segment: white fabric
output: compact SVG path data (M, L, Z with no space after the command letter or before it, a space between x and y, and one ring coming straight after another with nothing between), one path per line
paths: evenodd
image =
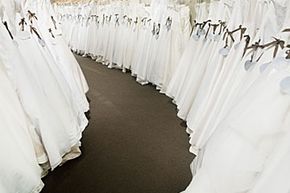
M88 55L111 68L119 68L125 71L130 69L132 74L140 84L152 83L163 93L172 98L177 107L177 116L186 121L189 136L190 151L197 156L191 165L193 179L183 193L242 193L285 192L289 191L289 186L286 180L290 173L287 165L289 145L286 139L289 135L289 107L290 79L289 60L284 59L289 48L284 47L290 42L290 34L281 31L289 26L289 0L223 0L197 4L196 9L197 16L192 31L189 25L189 8L183 5L172 5L166 0L153 0L150 6L134 3L115 2L105 5L65 5L57 7L58 16L61 20L64 34L71 49L77 53ZM284 41L284 45L276 47L275 37ZM270 41L275 43L267 46ZM278 176L276 180L272 175Z
M1 41L0 50L0 75L1 81L0 85L1 121L1 150L0 169L1 173L0 182L0 193L39 193L43 186L41 179L49 169L53 170L59 165L80 155L79 147L82 133L88 123L84 113L89 110L89 105L85 95L88 90L88 85L78 64L64 42L57 24L50 1L36 1L0 0L0 15L3 22L0 26L0 37Z
M127 4L118 1L107 5L88 4L80 5L61 5L56 9L61 20L64 34L71 49L78 53L88 55L95 59L102 62L110 68L119 68L125 71L129 69L141 84L151 82L164 92L166 91L170 80L178 64L178 61L183 50L185 43L188 39L190 30L189 15L189 8L186 6L171 6L166 2L155 1L153 6L145 6L144 4L132 3ZM167 27L166 24L169 19L173 21Z

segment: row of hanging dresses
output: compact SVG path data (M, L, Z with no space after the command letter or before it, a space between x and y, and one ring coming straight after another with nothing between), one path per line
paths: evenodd
M212 76L215 74L214 70L219 67L222 62L223 62L223 58L218 52L223 43L220 33L222 29L223 25L220 25L219 21L226 21L228 20L231 7L224 3L217 1L213 1L210 5L209 9L208 22L210 19L210 24L205 24L205 34L197 41L203 41L201 45L202 46L197 49L201 52L195 52L196 55L193 57L188 69L184 75L178 75L180 76L184 76L184 80L179 90L174 99L175 102L179 111L178 114L179 117L186 120L186 116L189 110L189 108L194 100L199 89L202 84L204 78L209 74ZM193 73L196 76L192 76ZM212 66L210 65L215 64Z
M4 65L1 62L0 77L1 81L0 85L1 91L0 95L1 103L1 107L0 111L1 117L1 133L0 138L1 148L0 171L1 171L0 184L0 191L4 193L27 192L25 193L40 192L43 186L41 179L41 173L42 171L38 163L34 148L34 144L32 142L30 133L34 129L28 120L13 86L8 78Z
M226 40L227 44L225 48L221 49L220 52L225 52L226 56L224 61L220 69L216 73L214 79L209 78L202 83L207 83L201 86L196 99L190 108L188 119L187 123L189 130L194 130L195 134L192 135L191 144L198 149L200 145L202 146L214 130L214 124L212 126L210 121L215 119L213 116L219 117L222 113L220 108L222 104L226 99L231 90L235 88L234 81L229 82L228 78L232 76L239 77L239 70L243 71L243 67L232 65L241 61L245 45L245 38L243 38L246 31L249 36L250 32L250 28L244 26L249 26L247 21L244 17L254 18L253 15L247 15L251 13L251 5L245 3L239 4L239 1L236 1L234 7L231 18L228 25L228 31L232 34L225 37L229 40ZM211 84L206 84L211 80ZM217 102L221 99L221 103ZM245 10L242 13L241 10ZM205 101L203 97L206 97ZM234 41L231 40L233 37Z
M199 50L199 48L202 44L202 41L198 41L198 43L196 43L196 41L201 34L199 34L204 32L203 29L199 28L194 28L195 31L192 31L191 34L192 34L179 60L178 65L172 76L171 80L166 91L166 95L174 99L181 88L180 88L185 78L186 77L181 75L185 74L190 66L190 62L193 61L193 57L195 56L195 50ZM208 13L207 7L207 3L199 3L201 4L197 4L196 9L197 16L195 20L196 23L200 23L206 21Z
M143 84L150 82L157 86L163 93L166 90L172 75L185 46L185 42L189 39L190 28L189 15L189 8L184 5L172 5L167 2L159 2L153 6L146 6L143 4L131 2L129 4L125 2L115 2L105 5L97 5L96 3L69 5L61 5L56 7L62 26L67 41L72 50L80 54L88 55L111 68L118 68L124 71L131 70L132 75L136 77L137 81ZM80 46L84 42L82 38L86 38L86 46ZM75 38L75 33L84 37L79 38Z
M217 52L225 58L219 70L213 70L210 77L204 76L196 98L192 106L193 112L188 114L187 118L188 130L190 134L191 151L197 155L191 166L193 178L190 184L183 193L191 193L198 192L209 193L230 193L243 192L247 193L272 192L286 193L290 191L289 183L285 180L289 174L289 167L285 164L289 158L289 138L289 77L290 73L289 68L290 60L289 41L290 35L289 31L290 21L289 1L268 1L264 0L252 1L245 1L235 0L232 4L232 11L225 32L225 44ZM244 31L243 36L238 32Z
M176 6L171 7L165 1L140 11L142 17L137 20L137 42L135 46L138 54L133 54L133 63L129 65L132 75L136 76L138 83L145 84L150 82L156 85L161 92L172 98L178 109L178 117L186 121L190 145L190 151L196 156L191 165L193 179L184 193L240 193L289 192L289 186L286 180L289 175L289 170L287 165L289 148L289 95L290 25L289 0L221 0L197 4L196 9L197 15L189 41L183 30L178 30L186 28L181 19L174 20L182 15L181 9ZM118 12L124 16L115 15L115 23L117 27L113 31L110 23L114 17L111 5L102 7L108 14L94 16L96 25L101 27L106 33L99 34L102 38L99 44L101 48L99 54L76 50L75 51L90 55L110 67L127 68L122 52L111 52L120 48L126 52L126 56L133 53L117 39L119 35L129 42L136 37L128 29L134 29L134 16L125 15L130 11ZM59 14L65 28L72 14L68 12L67 15ZM66 9L70 6L60 6L59 10ZM182 47L181 52L177 52L178 45ZM175 39L183 44L174 44ZM125 5L123 10L131 10ZM74 5L67 9L76 9ZM117 48L112 50L112 44ZM126 37L123 32L130 34Z
M3 126L1 132L1 143L3 158L0 165L1 174L0 185L0 191L7 193L24 192L22 193L40 192L43 186L41 179L50 169L54 169L68 160L78 157L81 153L79 149L82 133L88 123L85 113L90 109L86 96L88 89L87 83L78 64L62 39L60 30L56 20L50 1L34 0L20 1L0 0L0 15L3 22L0 26L1 50L0 58L1 66L1 119Z

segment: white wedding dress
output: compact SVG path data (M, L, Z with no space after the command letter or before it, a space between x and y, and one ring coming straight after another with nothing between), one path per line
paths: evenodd
M4 66L1 60L0 65L0 106L1 104L0 113L1 126L0 129L0 148L1 152L0 167L0 193L13 193L17 192L26 193L36 193L40 192L43 186L41 179L41 169L38 165L31 136L29 132L35 128L29 123L16 94L15 89L10 82L7 77Z
M286 122L290 122L284 117L289 113L288 110L290 103L290 95L281 91L280 85L281 81L290 75L289 64L277 63L267 69L255 82L235 107L228 113L226 118L221 122L213 135L206 145L199 160L195 175L191 183L184 193L202 192L207 193L215 193L222 192L226 193L241 192L247 192L251 190L255 184L264 167L268 159L275 149L275 145L282 140L284 135L289 133L289 129L281 126Z
M195 36L197 31L196 27L194 32L193 30L191 37L188 42L181 57L177 66L178 66L173 74L165 93L168 96L174 99L178 94L180 91L184 81L185 77L185 75L190 66L190 64L195 56L196 52L202 44L204 42L200 41L196 41ZM205 21L208 16L208 12L206 3L205 2L200 4L196 7L197 16L196 20L197 22L201 22Z
M78 120L79 116L76 111L72 100L69 100L70 89L65 81L61 82L63 75L59 73L53 60L48 56L49 52L42 47L38 38L34 38L31 34L24 31L20 31L14 34L14 40L12 41L8 34L6 29L1 24L0 33L2 43L0 47L1 51L0 57L5 65L10 80L12 81L16 88L24 108L44 146L45 152L39 152L37 160L41 163L46 163L46 153L52 170L61 163L64 156L71 151L72 148L79 145L83 129L87 123L83 124L83 121ZM66 94L64 88L68 89Z
M183 193L192 193L196 192L211 193L217 193L221 192L225 193L242 192L249 193L276 192L289 192L289 185L285 180L289 174L289 167L285 164L289 158L286 154L289 147L288 139L289 133L289 124L290 86L289 82L290 68L290 60L285 59L285 50L278 52L278 56L258 75L248 83L246 88L244 84L247 80L247 73L244 65L247 60L248 54L242 61L236 61L239 67L233 72L231 81L226 81L228 90L223 106L219 111L224 117L211 117L210 121L215 121L216 127L204 142L203 146L199 146L198 156L192 163L193 180ZM265 6L263 11L266 11L268 17L264 17L262 24L259 29L264 29L256 34L260 36L262 32L265 41L273 35L278 29L272 28L276 24L271 22L273 17L275 17L273 10L278 8L269 1L269 5L262 2L254 6ZM272 56L272 52L266 51L260 60L264 58L269 59L269 55ZM284 34L283 39L289 41L290 35ZM285 18L285 22L289 24L289 20ZM256 68L260 69L257 61ZM221 102L220 98L217 102ZM289 17L289 10L287 14Z

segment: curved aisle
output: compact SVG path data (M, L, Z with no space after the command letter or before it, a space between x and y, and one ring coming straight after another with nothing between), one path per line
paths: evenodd
M90 123L84 134L82 142L82 147L83 155L79 158L68 163L49 174L44 180L46 185L42 193L177 193L185 189L191 180L191 175L189 166L193 158L189 151L188 137L180 121L176 116L176 110L170 99L156 91L155 87L149 85L143 86L137 83L133 77L118 70L112 70L100 64L96 64L92 59L76 56L85 74L90 86L89 97L91 101Z

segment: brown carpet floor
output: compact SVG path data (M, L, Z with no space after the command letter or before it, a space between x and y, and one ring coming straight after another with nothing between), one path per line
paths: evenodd
M151 85L142 86L136 82L134 78L129 75L129 73L125 74L118 70L112 70L87 58L76 56L88 81L90 88L88 95L91 107L90 116L90 124L83 134L82 145L83 154L80 158L71 161L51 172L48 176L44 178L45 187L42 193L177 193L185 189L191 179L191 175L189 166L193 158L188 151L188 137L183 126L181 121L176 116L176 109L169 98L161 94Z

